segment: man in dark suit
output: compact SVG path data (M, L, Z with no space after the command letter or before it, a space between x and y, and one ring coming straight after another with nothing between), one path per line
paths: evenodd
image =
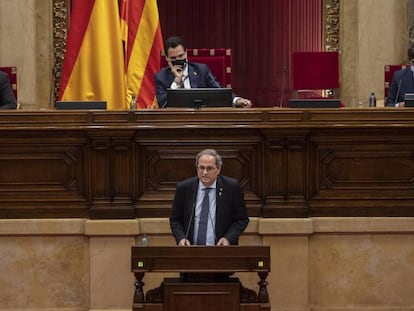
M249 221L244 200L244 194L238 183L235 179L220 175L222 160L220 155L214 149L205 149L196 156L196 163L197 177L190 178L178 184L177 186L170 218L170 227L178 245L183 246L199 244L208 245L237 245L239 237L243 232L247 226ZM203 220L202 211L203 200L207 193L209 204L206 221L207 228L203 238L206 241L202 243L196 243L200 238L202 224Z
M198 63L188 63L186 48L179 37L170 37L165 41L164 46L165 53L168 66L162 69L155 75L156 95L159 107L164 108L168 106L167 99L167 89L170 88L174 89L185 88L221 88L220 84L211 72L207 65ZM233 107L243 107L250 108L251 104L250 100L235 96L233 99Z
M388 92L387 101L384 106L391 107L404 107L404 98L406 93L414 93L414 44L411 44L408 50L408 55L411 66L401 70L395 72Z
M13 93L9 80L7 73L0 71L0 109L16 109L16 100Z

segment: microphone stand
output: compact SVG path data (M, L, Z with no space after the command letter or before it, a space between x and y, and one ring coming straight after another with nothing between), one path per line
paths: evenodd
M282 108L283 108L284 89L285 75L285 74L287 70L286 66L284 65L282 68L282 81L281 94L279 107Z
M54 92L54 88L56 79L56 71L57 71L55 66L53 66L52 71L51 81L50 90L49 105L49 109L52 109L52 100ZM55 108L55 104L54 103L53 108Z

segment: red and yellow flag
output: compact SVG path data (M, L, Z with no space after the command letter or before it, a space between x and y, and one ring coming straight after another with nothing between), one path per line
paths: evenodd
M72 0L72 8L65 60L63 65L60 92L59 96L60 100L106 100L108 109L126 109L124 100L125 96L124 63L118 0Z
M125 104L128 108L132 95L137 97L138 108L157 108L158 106L155 95L155 86L154 75L160 68L160 53L163 48L162 37L156 0L122 0L121 21L122 34L125 46L125 77L126 89Z

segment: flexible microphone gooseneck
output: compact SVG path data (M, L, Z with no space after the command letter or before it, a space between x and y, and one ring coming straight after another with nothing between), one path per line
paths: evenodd
M398 99L402 83L402 78L399 82L397 90L396 96L394 100L394 106L396 106Z
M53 96L55 83L56 79L56 75L57 71L55 66L53 66L52 71L51 81L50 90L49 105L49 109L51 109L52 107L52 98ZM54 107L55 109L55 105L53 105L53 109Z
M188 237L190 229L194 215L195 211L195 202L193 202L192 210L189 221L187 225L187 231L186 229L185 239L188 240Z
M287 70L286 66L284 65L282 68L282 81L281 94L279 107L282 108L283 106L284 90L285 78L285 74Z

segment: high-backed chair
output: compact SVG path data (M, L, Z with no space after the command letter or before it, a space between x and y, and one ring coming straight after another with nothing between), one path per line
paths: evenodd
M17 101L17 68L13 66L8 66L10 67L0 67L0 71L6 72L8 74L9 80L10 83L15 97Z
M339 82L339 56L338 52L294 52L292 56L292 86L294 93L293 97L306 98L322 98L327 97L325 91L329 90L329 91L334 93L329 93L330 97L338 98Z
M384 65L384 103L388 102L387 101L388 91L392 81L393 75L396 71L407 68L407 67L411 65Z
M231 49L217 48L208 49L204 48L202 49L187 49L187 55L189 62L203 63L207 65L223 87L231 87L232 79L232 58ZM161 59L161 67L167 66L167 62L163 53L162 52Z

